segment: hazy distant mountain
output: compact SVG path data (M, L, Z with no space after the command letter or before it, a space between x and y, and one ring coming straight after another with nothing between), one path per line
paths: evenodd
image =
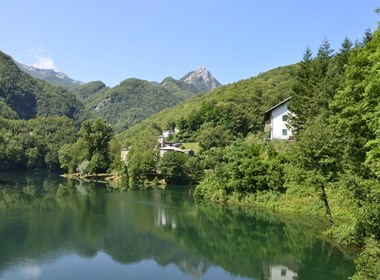
M202 67L201 66L198 70L190 72L180 79L180 81L190 84L198 88L199 91L210 91L221 86L221 85L212 74L212 73L207 70L206 68Z
M64 73L61 72L57 72L51 69L43 69L37 68L33 66L30 66L17 62L16 63L20 68L22 70L30 75L35 78L43 80L51 84L64 87L68 89L72 89L82 84L84 83L73 79L69 77Z

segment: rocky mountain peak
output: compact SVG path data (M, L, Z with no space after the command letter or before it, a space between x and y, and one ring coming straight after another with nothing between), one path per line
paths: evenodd
M204 66L201 66L198 70L191 72L184 76L181 80L185 82L186 83L194 85L203 91L210 91L221 86L221 85L212 74L211 72L207 70Z

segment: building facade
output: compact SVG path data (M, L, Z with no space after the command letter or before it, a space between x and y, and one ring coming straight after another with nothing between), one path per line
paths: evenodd
M272 140L288 140L292 137L292 132L289 126L288 119L291 114L288 108L288 104L291 98L291 96L271 108L265 112L265 128L264 130L267 134L267 139Z

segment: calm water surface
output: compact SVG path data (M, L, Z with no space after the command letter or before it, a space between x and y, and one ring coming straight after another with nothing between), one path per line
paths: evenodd
M194 202L188 189L114 192L105 185L88 184L65 180L53 175L8 174L0 174L0 279L144 279L258 279L262 280L319 279L337 280L346 279L355 272L351 253L341 251L322 238L317 232L326 225L322 222L298 217L282 217L261 211L232 209Z

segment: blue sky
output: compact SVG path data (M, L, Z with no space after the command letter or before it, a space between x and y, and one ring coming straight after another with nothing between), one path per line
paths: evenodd
M304 51L308 45L315 53L325 37L329 41L333 49L338 50L343 39L347 37L353 41L362 38L366 29L376 30L380 16L373 11L380 4L372 0L232 0L193 0L189 1L173 0L66 0L62 1L46 0L1 0L0 28L1 50L23 63L64 72L71 77L83 81L100 80L112 87L125 79L134 77L159 82L169 76L179 79L188 72L203 66L210 70L223 85L251 77L276 67L295 63L301 60Z

